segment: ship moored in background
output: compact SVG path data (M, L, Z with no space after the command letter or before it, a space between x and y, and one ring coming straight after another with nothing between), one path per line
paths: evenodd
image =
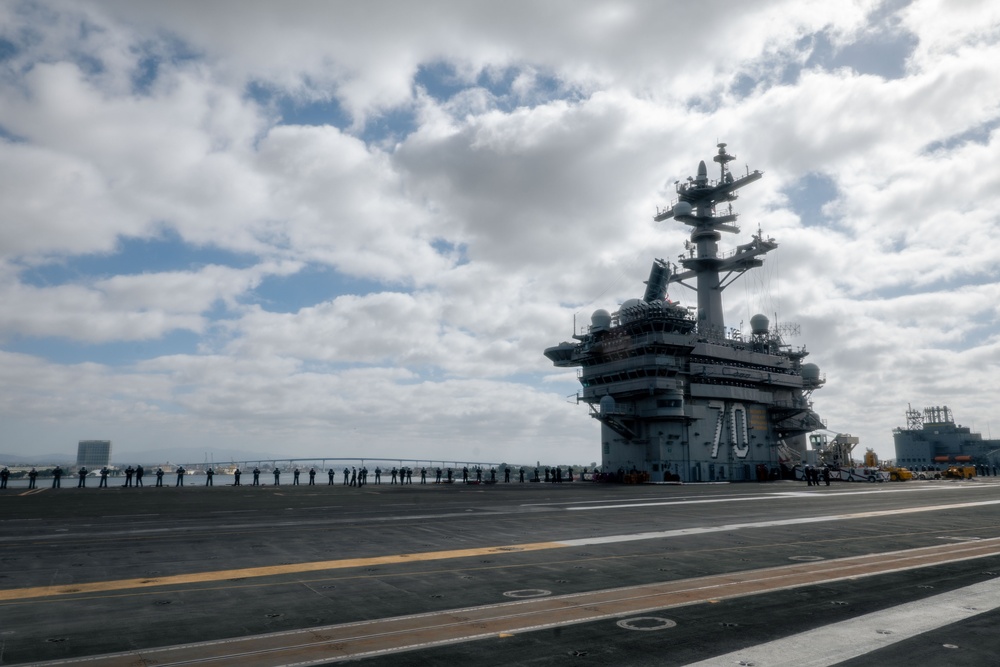
M906 413L907 426L893 429L896 462L913 470L939 470L955 465L969 465L981 470L988 468L990 473L1000 466L1000 439L984 439L981 434L955 423L951 410L946 406L927 407L921 412L908 406Z

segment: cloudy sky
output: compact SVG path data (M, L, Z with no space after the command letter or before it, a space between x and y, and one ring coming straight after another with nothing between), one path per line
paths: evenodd
M852 433L885 457L908 408L947 404L961 424L1000 438L1000 66L1000 5L992 0L680 1L196 2L3 2L0 12L0 453L75 452L78 439L111 439L119 453L182 447L212 452L225 448L289 456L368 456L589 463L599 459L599 426L575 400L577 376L552 367L541 351L570 337L595 311L640 295L653 257L675 258L683 249L685 225L653 222L656 206L670 204L674 181L687 178L722 140L743 165L766 173L737 202L743 234L723 239L731 248L759 227L781 244L762 268L743 277L724 294L728 326L745 328L756 311L801 327L789 343L807 348L828 379L813 403L832 431ZM691 305L695 295L676 285L669 297Z

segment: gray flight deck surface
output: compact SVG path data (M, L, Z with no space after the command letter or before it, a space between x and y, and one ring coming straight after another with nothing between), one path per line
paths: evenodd
M0 490L0 665L76 659L68 664L202 664L197 658L215 656L209 664L324 664L340 660L389 665L514 665L686 665L718 657L718 664L742 664L731 652L793 637L794 653L768 645L743 665L807 664L815 653L842 657L814 662L825 665L993 664L1000 651L1000 611L974 602L956 610L962 620L946 620L947 594L994 585L1000 576L1000 479L808 486L802 483L619 486L590 483L555 484L435 485L301 486L148 488ZM619 600L629 587L654 584L681 590L665 609L608 607L576 595L594 592ZM402 651L378 653L393 647L392 632L361 622L420 614L407 624L441 628L441 640L423 638ZM539 602L563 605L529 628L496 632L499 621L470 622L479 607L509 615ZM912 569L891 565L898 556L967 547L980 549ZM738 592L725 586L763 580L764 568L781 568L771 589ZM282 637L313 652L269 652L268 646ZM154 648L196 643L181 660ZM252 651L239 643L213 641L266 635ZM341 642L329 638L352 629L367 638ZM844 622L883 612L840 635ZM462 639L446 638L461 623L473 623ZM849 558L884 553L849 570ZM908 637L908 630L929 620L932 626ZM881 561L888 573L864 576ZM302 635L286 631L318 628Z

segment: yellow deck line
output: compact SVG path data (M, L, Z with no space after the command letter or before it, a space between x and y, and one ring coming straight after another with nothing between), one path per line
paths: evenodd
M943 505L928 505L889 510L881 510L737 524L726 524L630 534L546 542L381 556L190 573L163 577L154 577L0 590L0 601L7 601L75 594L141 589L166 586L274 576L330 570L453 559L496 554L546 550L578 546L675 537L712 532L729 532L746 528L789 526L825 521L838 521L878 517L1000 504L1000 499Z
M0 590L0 601L4 601L77 594L149 588L155 587L272 576L392 564L433 561L495 554L534 551L561 548L569 545L559 542L542 542L507 546L463 549L312 562L192 573L160 577L154 577Z

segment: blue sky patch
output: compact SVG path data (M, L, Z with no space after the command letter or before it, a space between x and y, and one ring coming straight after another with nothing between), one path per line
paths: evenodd
M208 265L223 265L238 268L247 268L257 263L257 258L251 255L234 253L214 247L206 246L200 247L187 244L173 230L167 230L162 237L150 239L120 238L114 254L90 254L75 256L56 262L26 269L21 272L21 279L24 283L38 287L45 287L122 275L179 271L193 271Z
M995 283L999 277L996 271L990 273L956 273L945 279L936 280L919 286L919 293L927 295L941 293L958 293L967 288L974 289L981 285ZM914 285L908 283L885 286L875 286L865 293L871 295L878 300L890 300L915 294ZM987 315L971 316L974 321L981 321L984 325L991 324L992 314ZM902 251L906 251L906 246L902 246Z
M963 350L989 346L992 340L995 340L1000 330L992 313L987 312L977 314L972 317L970 321L975 323L976 327L967 332L958 348Z
M7 60L13 57L18 51L16 44L4 38L0 38L0 62Z
M821 211L824 204L835 199L838 193L836 185L832 179L824 174L814 173L809 173L783 192L788 198L791 209L799 216L806 227L816 225L827 217Z
M23 48L39 44L42 40L42 30L36 27L56 25L59 21L58 11L35 2L18 2L13 13L21 20L15 38Z
M456 266L464 265L469 263L467 252L467 245L463 243L456 244L445 239L438 238L431 241L431 245L438 254L453 259Z
M287 125L320 126L329 125L343 130L351 125L351 117L342 107L337 99L332 96L325 99L313 99L309 100L299 99L273 88L268 84L258 81L251 81L246 88L246 93L249 98L266 108L273 108L280 117L280 124Z
M916 47L918 42L916 35L902 33L882 33L867 36L863 39L848 45L835 54L831 61L833 67L849 67L860 74L876 75L888 80L902 79L906 73L906 61Z
M89 54L83 53L76 53L73 57L73 63L77 65L84 74L91 77L100 75L106 71L103 61Z
M132 81L133 89L136 93L143 94L148 93L158 74L161 60L153 55L147 55L139 59L132 76Z
M889 80L902 78L905 74L906 60L917 46L918 40L916 36L908 32L888 28L861 36L858 40L839 48L835 48L827 31L816 33L800 42L804 47L807 43L811 50L810 56L803 67L807 69L817 67L829 70L847 67L860 74L875 75Z
M0 139L5 140L12 143L24 143L26 140L22 137L17 136L12 133L0 123Z
M416 117L412 108L401 108L397 107L386 111L381 114L370 116L359 138L367 144L379 144L385 142L395 143L402 140L417 129Z
M421 87L435 100L442 103L446 102L456 95L471 88L480 88L492 94L497 108L504 111L509 111L520 106L535 106L549 101L556 97L563 98L574 98L563 87L561 81L552 75L536 71L533 90L529 99L522 98L513 89L513 85L524 69L512 66L499 69L481 70L472 82L460 77L450 63L438 62L420 66L414 78L415 84Z
M265 277L262 281L248 296L249 300L260 305L265 311L280 313L294 313L304 308L311 307L347 294L357 294L361 295L380 291L385 287L376 282L344 275L327 266L313 264L292 275L274 275Z
M343 109L337 99L319 100L304 102L297 102L288 97L281 97L278 104L281 116L281 124L288 125L319 126L328 125L342 129L346 128L350 123L350 116Z
M164 66L177 67L197 60L203 56L181 40L167 36L154 43L149 42L141 44L131 49L132 54L135 58L135 64L132 74L133 91L138 94L148 94Z
M423 88L429 96L439 102L445 102L458 93L470 87L469 82L463 80L458 77L453 66L449 63L443 62L420 65L414 77L414 84Z
M994 118L957 134L942 140L933 142L924 147L923 153L930 153L938 151L949 151L971 142L983 145L987 144L993 131L1000 127L1000 118Z
M55 364L77 364L90 362L117 367L129 366L153 358L178 354L198 354L198 344L202 341L203 335L185 330L175 330L155 340L143 341L114 342L98 344L89 344L63 337L42 337L16 338L5 341L3 348L7 352L31 355Z
M745 98L752 94L755 89L758 82L757 80L745 73L741 73L736 76L730 87L730 93L740 99Z

